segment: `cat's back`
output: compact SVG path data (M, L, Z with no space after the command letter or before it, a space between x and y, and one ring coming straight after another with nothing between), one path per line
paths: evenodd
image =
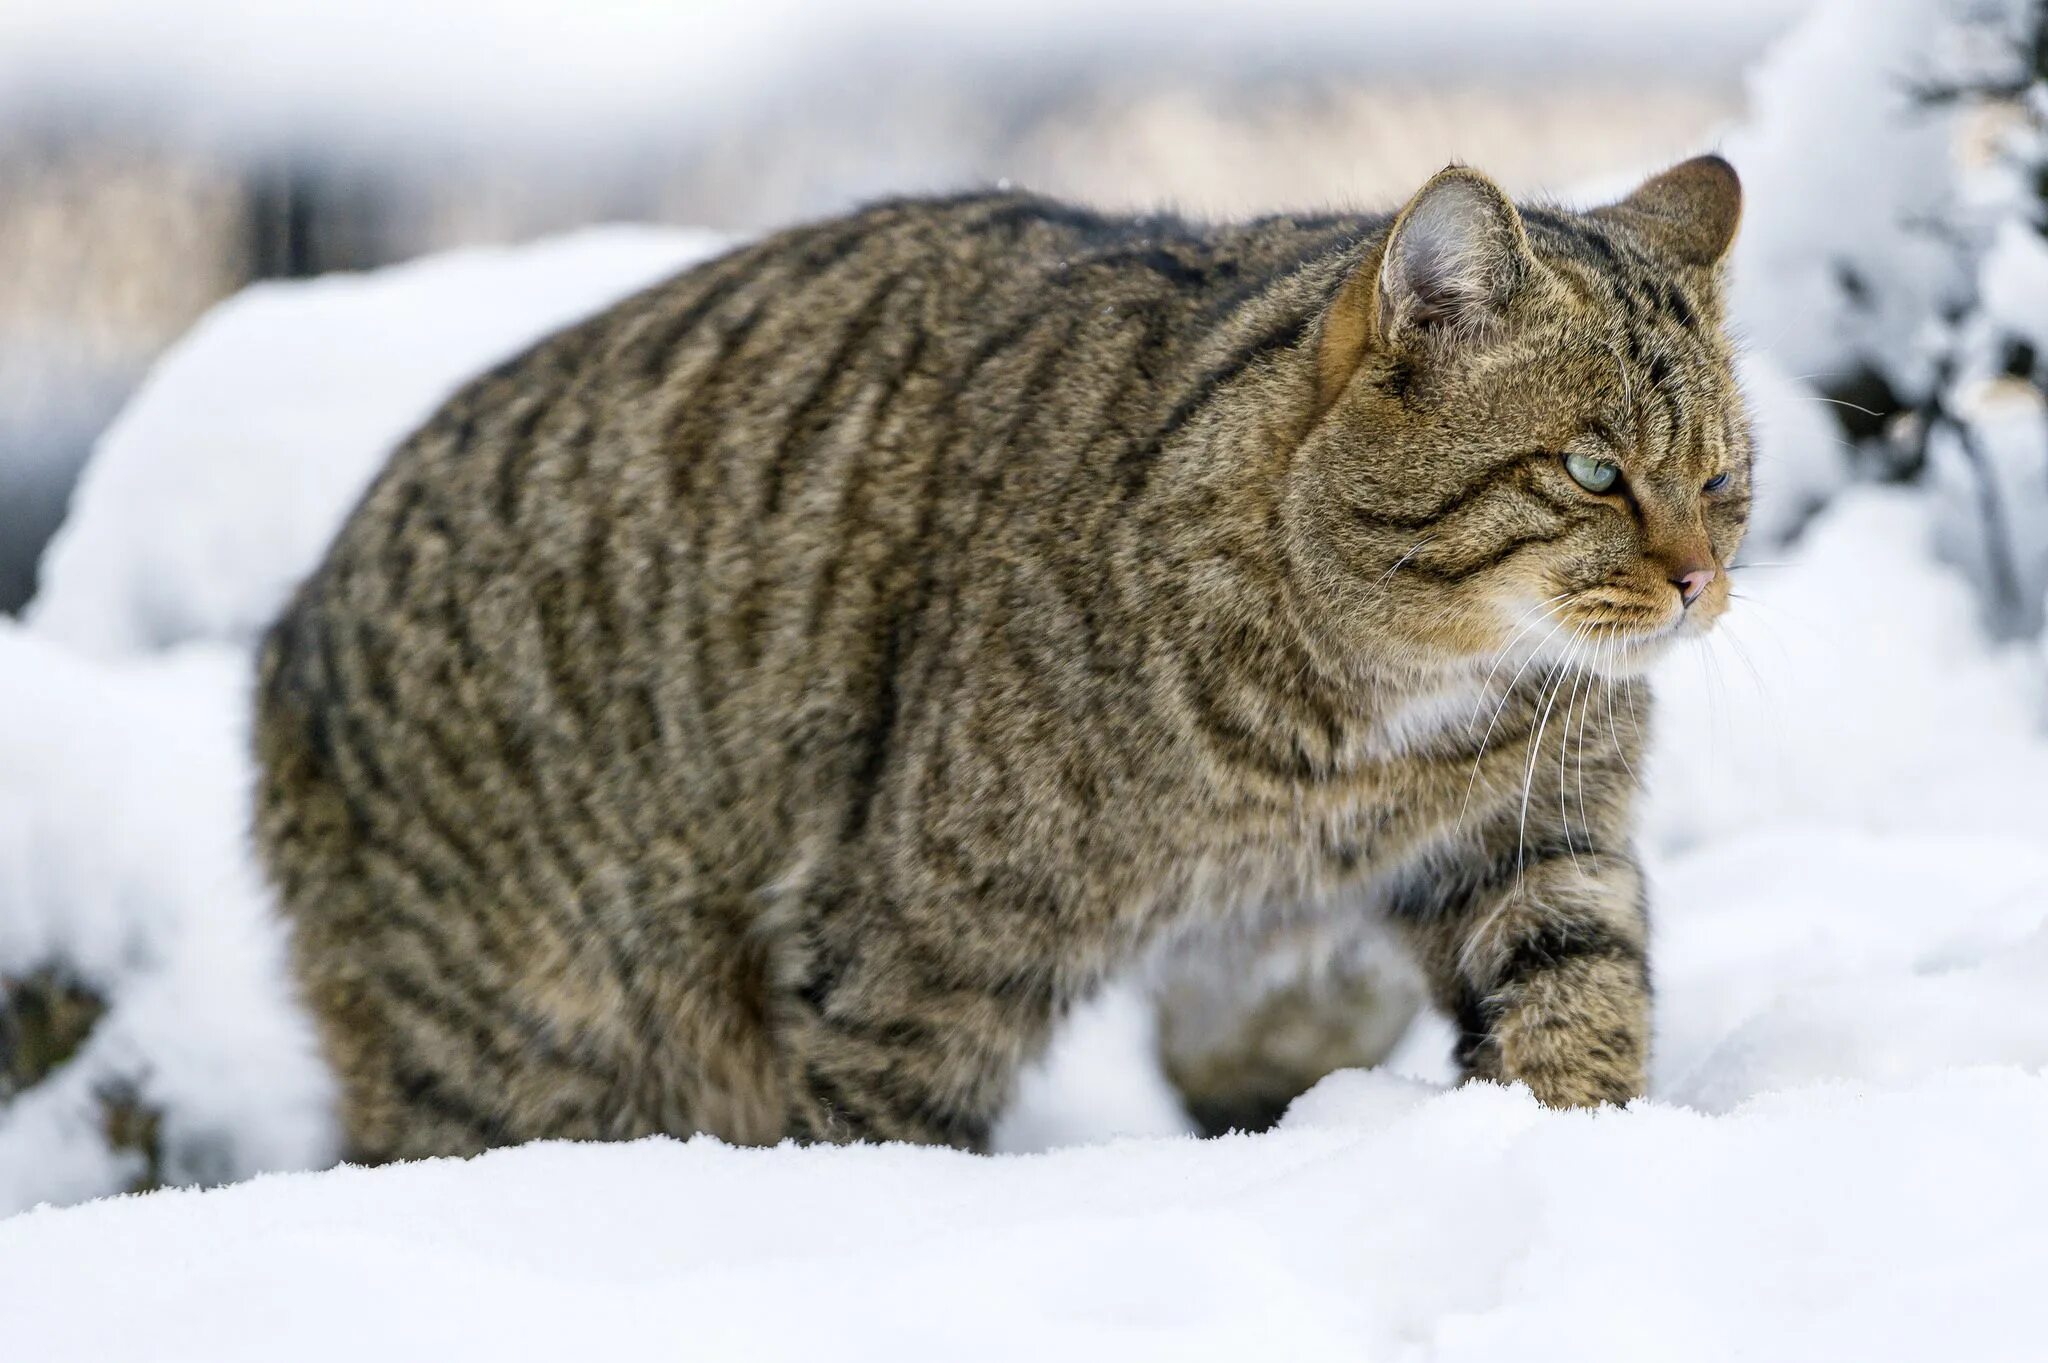
M419 738L424 716L463 716L462 753L491 752L524 764L554 744L571 758L671 784L687 771L728 786L764 779L758 761L823 760L874 719L878 687L935 611L959 614L972 560L1049 567L1100 539L1157 428L1187 399L1188 353L1229 333L1233 312L1256 313L1275 279L1358 230L1342 218L1201 230L1172 218L1114 218L1035 197L999 193L890 203L773 236L683 273L543 342L468 384L399 449L271 634L265 660L266 742L282 723L315 749L351 729L401 747ZM1279 328L1244 322L1256 345L1299 336L1301 310L1281 305Z

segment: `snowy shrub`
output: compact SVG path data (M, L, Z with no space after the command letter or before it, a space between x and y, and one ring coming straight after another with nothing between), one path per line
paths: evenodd
M1986 134L1964 173L1970 193L1970 253L1974 277L1970 301L1956 312L1938 356L1939 389L1925 405L1928 457L1945 496L1944 542L1949 555L1969 568L1986 595L1990 627L2003 634L2039 634L2048 610L2048 298L2048 5L2007 0L1975 6L1958 28L1974 58L1924 96L1928 101L1972 110Z
M1940 316L1968 293L1968 269L1936 225L1951 216L1955 111L1931 105L1916 93L1932 49L1948 18L1948 0L1820 0L1811 13L1768 52L1749 77L1749 119L1725 143L1745 185L1744 216L1732 267L1732 311L1746 337L1794 375L1832 389L1866 391L1873 382L1910 404L1932 391L1931 335Z
M1738 323L1777 363L1821 391L1860 458L1795 469L1765 461L1763 479L1789 479L1807 504L1828 494L1830 476L1852 473L1932 481L1941 507L1938 543L1977 582L1987 623L2000 635L2040 633L2048 590L2048 433L2040 387L2048 369L2048 201L2048 7L2035 0L1823 0L1752 74L1752 121L1728 142L1749 190L1735 266L1733 304ZM1767 539L1786 524L1781 512L1766 506L1758 528Z

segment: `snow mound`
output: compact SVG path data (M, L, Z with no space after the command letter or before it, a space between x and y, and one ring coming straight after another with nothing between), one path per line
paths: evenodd
M73 509L40 565L40 590L26 617L37 631L83 652L107 657L196 639L249 640L274 616L292 586L309 570L390 449L464 380L544 335L715 252L724 240L710 233L637 227L594 228L526 247L468 249L373 273L256 285L213 309L165 356L100 441L74 496Z
M237 650L200 646L122 666L98 665L0 622L0 977L55 966L112 1004L81 1052L51 1078L0 1109L0 1215L43 1200L72 1201L128 1186L140 1171L138 1155L109 1143L103 1104L117 1093L160 1115L164 1180L213 1183L267 1169L317 1167L333 1159L330 1082L284 975L282 926L242 842L248 821L247 658Z
M991 1160L911 1146L765 1151L655 1139L622 1146L537 1145L457 1162L279 1177L212 1193L168 1193L22 1217L0 1226L0 1280L9 1284L9 1352L48 1363L151 1356L214 1360L642 1356L660 1345L703 1359L1148 1359L1721 1360L1738 1357L1997 1360L2030 1357L2048 1195L2037 1135L2048 1122L2048 1078L1982 1068L1888 1089L1830 1085L1751 1103L1724 1118L1660 1107L1572 1115L1541 1110L1521 1092L1480 1086L1443 1094L1387 1076L1343 1074L1314 1094L1319 1117L1258 1138L1147 1141Z

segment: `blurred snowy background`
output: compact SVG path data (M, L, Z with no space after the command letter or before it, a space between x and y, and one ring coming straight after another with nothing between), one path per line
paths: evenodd
M1486 168L1519 195L1591 202L1709 146L1735 161L1748 191L1732 294L1761 441L1761 497L1736 611L1711 643L1664 669L1646 849L1657 897L1658 1047L1651 1099L1626 1113L1553 1115L1506 1091L1446 1091L1446 1031L1425 1019L1380 1073L1334 1077L1267 1136L1193 1143L1152 1058L1149 1010L1129 987L1075 1021L1004 1124L1005 1160L906 1150L731 1152L705 1142L504 1152L467 1165L302 1176L0 1219L0 1352L33 1358L414 1356L435 1348L523 1357L690 1337L703 1357L1021 1356L1282 1357L1722 1357L2030 1357L2024 1315L2048 1256L2048 775L2048 10L2041 0L1273 0L1251 7L1168 0L995 6L369 0L343 5L0 2L0 612L0 819L0 985L33 1000L34 1037L0 1031L0 1214L142 1186L219 1183L328 1161L327 1084L284 992L269 901L243 855L247 647L393 442L469 372L738 236L878 195L1007 179L1099 203L1222 215L1290 207L1392 205L1453 157ZM128 1310L85 1309L114 1280ZM223 1316L224 1291L266 1307Z
M1072 0L989 6L862 0L849 4L498 0L254 6L231 0L10 0L0 7L0 610L27 600L34 561L87 449L155 356L212 304L251 280L370 268L453 246L516 241L593 222L632 220L749 231L845 208L867 197L1008 179L1092 201L1227 214L1294 205L1394 202L1456 152L1522 191L1554 190L1672 159L1698 147L1742 107L1741 67L1798 8L1799 0L1738 0L1710 7L1461 0L1446 5L1288 0L1254 6Z

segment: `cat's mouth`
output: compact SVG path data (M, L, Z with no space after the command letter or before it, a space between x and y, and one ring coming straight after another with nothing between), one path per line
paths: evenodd
M1661 608L1640 607L1621 612L1597 611L1577 620L1567 620L1566 633L1572 636L1574 661L1586 669L1618 679L1639 676L1678 642L1701 639L1711 631L1725 607L1702 605L1688 609L1680 606Z
M1560 600L1553 611L1532 607L1523 610L1517 636L1501 651L1519 665L1569 665L1619 680L1642 675L1677 641L1701 637L1709 631L1721 611L1628 601L1601 593L1587 593L1582 598Z

